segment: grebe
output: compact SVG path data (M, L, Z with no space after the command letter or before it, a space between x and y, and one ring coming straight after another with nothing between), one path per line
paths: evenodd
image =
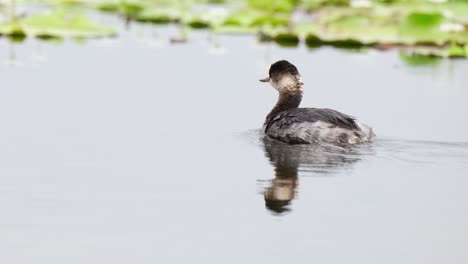
M354 144L371 142L375 135L371 128L356 121L355 118L331 109L307 108L298 108L302 99L303 89L303 83L300 75L296 67L286 60L281 60L271 65L269 72L269 77L259 80L262 82L269 82L279 93L279 98L275 106L267 116L263 126L263 131L270 137L285 143L294 144L328 143L337 144Z

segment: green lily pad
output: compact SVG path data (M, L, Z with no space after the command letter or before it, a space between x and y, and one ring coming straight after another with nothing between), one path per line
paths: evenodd
M221 25L213 28L213 29L215 33L224 34L254 34L258 32L259 31L255 28L252 28L243 26L233 25Z
M142 11L136 15L135 19L140 22L149 22L157 24L164 24L176 22L180 21L182 16L182 12L180 8L162 6L158 7L147 8Z
M389 14L379 14L376 10L340 8L328 8L321 11L317 19L312 22L297 24L293 31L306 38L307 45L313 46L322 45L333 45L339 47L350 47L371 46L377 43L389 44L398 42L398 32L396 27L396 23Z
M360 50L365 48L374 46L374 44L373 43L367 44L355 39L350 38L346 39L332 40L324 40L320 38L315 35L310 35L305 38L306 45L310 48L317 48L323 46L330 46L341 49L356 50Z
M265 11L247 9L243 9L228 16L221 25L215 27L215 32L234 33L256 33L260 32L272 37L277 33L282 32L283 34L285 28L288 26L290 18L290 14L277 14L275 15Z
M225 20L224 25L229 26L238 26L247 27L251 26L254 22L256 20L260 17L261 17L262 12L249 10L242 10L235 13L234 13Z
M26 37L25 35L11 35L7 37L9 38L8 39L12 42L16 43L20 43L25 42L23 41L27 38Z
M10 35L14 35L21 32L28 36L41 36L64 37L106 37L115 35L116 32L110 28L98 25L91 21L87 16L80 14L66 13L63 11L58 11L48 14L35 15L17 20L14 22L8 22L0 25L0 34Z
M26 36L26 34L25 32L19 23L15 21L11 22L9 22L2 24L0 24L0 35L17 36Z
M350 2L350 0L302 0L301 4L305 10L310 11L316 10L320 8L322 8L326 6L349 6Z
M210 23L201 19L192 19L188 24L191 28L198 29L203 29L210 28Z
M438 64L441 60L440 58L429 56L423 56L412 54L408 54L407 52L401 51L399 54L402 61L406 63L407 65L412 66L429 66Z
M144 7L143 5L139 3L125 2L121 2L119 5L119 11L129 17L136 17L143 9L144 11Z
M428 14L424 13L412 13L404 20L402 22L399 28L399 31L402 43L409 44L426 43L438 45L451 42L464 43L468 43L468 30L459 24L453 24L450 19L448 19L441 14L435 13Z
M334 41L352 39L366 45L376 43L394 43L398 41L397 29L394 27L390 18L385 17L376 17L371 15L365 16L358 16L344 16L326 24L324 33L322 34L326 41Z
M402 21L399 27L399 33L402 42L409 44L424 43L434 43L440 45L447 41L448 37L446 33L441 31L440 27L445 20L444 15L437 13L411 13Z
M299 44L300 40L297 35L289 33L283 33L276 35L273 40L279 45L285 47L297 47Z
M399 6L376 4L369 8L331 7L323 7L317 12L314 20L307 23L302 23L294 27L294 32L301 36L305 36L306 44L310 47L318 47L324 45L329 45L341 48L349 48L353 49L370 46L385 45L395 47L399 45L418 45L422 44L436 46L442 46L452 42L460 44L468 43L468 29L457 22L451 17L436 10L431 3L430 8L435 12L410 12L417 7L413 7L409 10L401 11ZM464 5L468 6L468 2Z
M468 2L463 0L452 0L441 3L435 3L427 1L399 1L390 5L385 5L386 9L391 9L395 12L405 16L411 13L439 13L444 15L445 17L453 19L457 21L461 21L468 22Z
M40 39L42 41L58 45L63 44L64 40L62 37L52 36L37 36L36 38Z
M410 48L405 52L408 54L415 56L433 57L452 58L468 58L468 51L465 45L452 44L448 46L443 48L427 47L416 47Z
M299 1L295 0L247 0L248 6L255 9L272 12L283 12L288 13L293 12L295 8Z
M247 27L256 27L264 25L281 26L287 26L289 22L289 15L279 14L273 14L268 12L256 10L245 9L234 13L230 16L224 21L224 25L231 25Z
M190 27L194 29L201 29L212 28L221 25L225 21L227 14L224 10L218 11L220 10L213 10L208 8L203 10L186 10L182 17L181 23Z
M0 34L9 35L63 38L61 37L84 38L98 36L111 36L116 33L111 29L94 24L86 16L70 12L77 9L74 5L81 5L80 10L84 8L96 8L100 10L124 16L128 19L140 22L161 23L178 23L184 30L208 28L217 33L238 33L259 34L262 40L272 41L285 46L297 46L302 39L310 47L319 47L325 45L354 50L371 47L384 48L403 48L408 52L419 56L466 57L468 44L468 0L448 0L442 3L426 0L371 0L362 7L353 6L356 2L349 0L246 0L241 1L227 0L52 0L37 0L50 6L66 6L66 11L57 11L51 14L20 18L16 21L0 23ZM26 3L37 3L36 0L26 0ZM210 4L224 2L222 6ZM313 12L305 15L304 10Z
M304 39L308 36L313 35L318 35L319 28L317 24L315 23L299 23L301 24L296 24L293 28L293 32L295 32L299 37Z

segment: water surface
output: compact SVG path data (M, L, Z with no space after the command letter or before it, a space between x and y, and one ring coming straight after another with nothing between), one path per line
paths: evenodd
M28 39L23 43L14 45L0 38L0 206L2 213L0 220L0 259L6 263L236 263L244 262L288 263L467 263L468 228L468 143L467 106L468 62L461 60L443 61L432 66L412 67L404 63L396 52L375 52L351 53L328 48L310 50L306 47L282 48L272 44L258 44L253 36L216 36L204 31L191 33L187 44L170 44L169 39L181 35L177 27L132 26L118 38L111 40L95 40L82 44L67 41L60 45ZM378 137L375 143L354 148L289 146L264 138L259 128L276 99L275 90L256 80L266 76L269 64L279 59L288 59L298 66L306 86L302 106L333 108L355 116L375 129Z

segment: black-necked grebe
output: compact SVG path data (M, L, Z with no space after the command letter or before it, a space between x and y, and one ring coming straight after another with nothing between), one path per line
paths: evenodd
M296 67L284 59L271 65L269 72L269 77L259 81L268 82L279 92L279 98L277 103L267 116L262 130L270 137L283 142L291 144L306 144L323 142L337 144L353 144L371 142L375 135L371 128L356 121L355 118L331 109L305 108L298 108L302 99L303 89L303 83Z

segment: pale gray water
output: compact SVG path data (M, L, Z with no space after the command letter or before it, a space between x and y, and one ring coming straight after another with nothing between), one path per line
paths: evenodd
M188 44L169 45L168 38L179 33L174 27L135 26L116 40L94 40L82 45L68 41L61 45L49 44L30 39L11 48L5 39L0 39L0 191L0 262L9 264L24 263L251 263L466 263L468 259L468 119L468 61L443 61L436 66L412 67L403 64L395 52L349 53L327 48L311 51L304 47L285 49L272 44L258 45L252 36L214 36L210 41L206 32L192 33ZM351 149L287 146L263 139L258 129L277 98L274 90L256 80L266 75L269 64L278 59L288 59L298 66L306 85L303 106L328 107L353 115L374 128L378 136L376 143ZM265 191L270 209L287 209L279 214L265 207ZM15 65L10 67L12 50L16 56Z

